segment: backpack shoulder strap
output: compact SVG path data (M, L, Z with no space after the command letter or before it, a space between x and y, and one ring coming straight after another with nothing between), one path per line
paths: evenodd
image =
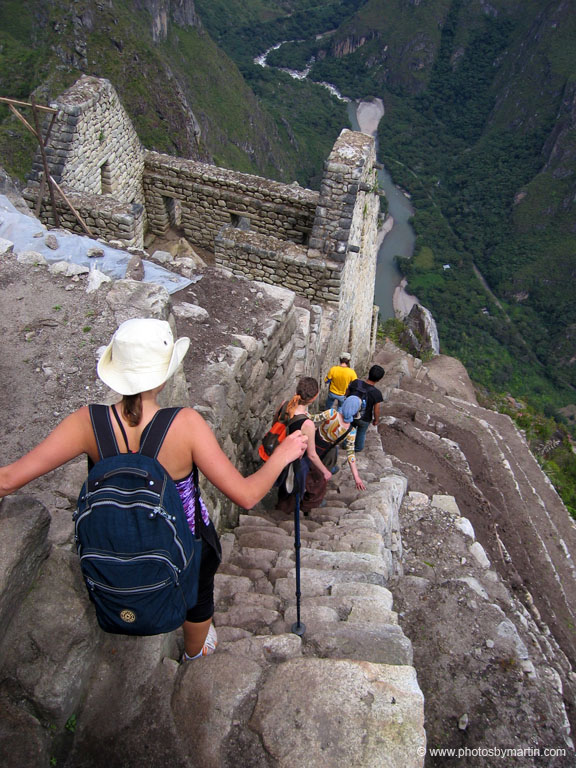
M179 407L162 408L157 412L142 433L139 452L143 455L156 459L168 431L176 415L182 409Z
M349 434L354 427L354 423L351 423L346 432L342 435L334 442L334 446L336 446L344 440Z
M290 434L298 429L300 429L303 423L310 418L306 415L299 414L293 416L286 425L289 433Z
M108 406L99 404L89 404L89 411L93 429L97 444L98 453L101 460L116 455L120 453L110 418L110 410Z

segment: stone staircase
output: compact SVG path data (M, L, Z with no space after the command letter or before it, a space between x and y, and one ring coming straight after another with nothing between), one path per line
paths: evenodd
M71 541L71 524L56 523L50 550L44 507L20 496L3 501L0 517L10 516L14 525L35 529L32 548L47 558L26 575L20 566L31 537L0 575L1 596L9 595L1 621L7 629L2 646L0 753L1 764L93 768L161 767L167 762L175 768L282 767L297 763L311 768L347 766L415 768L424 765L423 698L412 663L412 648L393 609L393 597L387 586L402 573L399 513L407 482L384 455L376 430L371 430L358 465L368 490L357 493L345 461L329 486L326 505L301 518L301 618L306 628L302 638L289 631L296 620L294 521L274 509L272 494L257 510L241 515L237 528L222 535L224 559L216 580L216 615L220 647L215 655L179 665L182 642L181 633L140 639L102 634L86 601ZM80 466L60 470L59 487L73 491ZM14 541L23 539L15 530Z

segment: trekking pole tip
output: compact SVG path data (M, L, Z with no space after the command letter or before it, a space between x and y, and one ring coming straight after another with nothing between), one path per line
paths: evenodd
M305 632L306 631L306 627L304 623L302 622L296 622L292 625L291 630L291 632L301 637Z

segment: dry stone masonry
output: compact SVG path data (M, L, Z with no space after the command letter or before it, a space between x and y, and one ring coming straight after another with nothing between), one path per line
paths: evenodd
M252 279L284 286L314 303L332 304L335 312L329 333L324 334L323 355L332 361L345 349L352 353L356 365L367 363L374 349L378 309L373 307L379 198L375 173L376 158L373 137L343 129L326 163L320 193L207 164L148 151L142 147L112 85L106 80L85 76L57 99L58 113L46 147L51 174L96 237L141 249L146 232L161 236L174 229L191 244L214 252L217 264ZM31 207L39 206L39 216L48 224L55 223L48 193L42 185L42 165L38 157L24 196ZM57 205L63 226L82 233L81 224L59 196Z
M376 430L370 432L359 466L368 488L362 496L356 491L349 469L344 465L331 486L326 505L302 521L302 616L307 628L303 639L289 632L295 617L294 539L292 518L275 513L273 494L253 513L239 515L207 488L203 489L223 536L224 561L216 580L216 619L221 643L216 655L180 666L181 633L145 638L110 636L99 631L83 586L73 542L72 509L86 469L85 460L74 462L45 479L39 496L49 507L22 493L4 500L0 506L3 552L0 570L0 624L3 629L0 651L0 759L3 764L47 766L55 761L62 768L131 768L169 764L178 768L236 768L239 764L287 768L297 758L310 768L349 766L422 768L424 747L423 700L412 662L412 647L398 623L389 586L402 573L399 510L407 483L384 455ZM227 284L231 302L243 286L263 308L261 327L253 335L227 334L227 344L206 361L190 356L189 365L163 392L170 403L189 403L192 395L233 461L245 466L269 416L264 405L274 403L315 360L322 317L316 308L296 307L294 294L286 289L247 281L214 269L215 277ZM162 287L121 279L86 298L84 306L99 306L98 321L110 327L133 315L157 316L176 323L179 336L198 323L210 331L210 314L201 322L178 312L180 296L173 301ZM75 305L82 296L81 276L62 294ZM46 283L45 266L28 267L31 279ZM42 356L58 355L55 332L53 351L42 343ZM87 377L99 400L105 399L99 385ZM38 355L35 336L26 354ZM18 268L17 253L6 256ZM212 278L206 269L201 282Z
M51 129L46 151L50 173L55 182L72 195L72 199L94 235L109 239L120 239L128 245L141 245L144 229L142 177L144 162L144 151L128 116L111 84L107 80L84 76L57 101L58 114ZM43 175L43 166L38 155L24 196L33 208L36 204ZM78 222L61 198L58 210L63 226L82 232ZM39 217L48 224L54 223L48 195L44 195Z
M508 421L466 399L466 381L455 371L447 394L434 381L434 360L427 366L387 344L378 353L387 373L382 382L384 419L379 434L371 428L358 462L368 490L358 493L345 462L331 482L325 504L302 520L302 639L289 631L295 617L293 521L275 511L273 493L253 513L240 513L208 487L202 488L222 535L225 559L216 580L216 620L221 641L217 655L179 666L181 632L150 638L109 637L98 630L81 581L72 538L71 512L86 471L85 461L74 462L22 492L0 503L0 763L68 768L133 767L224 768L248 765L284 768L297 761L312 768L359 766L422 767L426 746L442 748L549 747L555 750L554 767L573 766L574 751L569 721L573 682L572 668L535 606L524 593L507 590L495 570L503 554L480 545L488 509L472 479L489 478L489 492L500 493L510 517L515 508L534 510L528 499L536 493L558 525L566 514ZM11 243L4 243L0 280L3 305L27 325L4 324L5 348L18 351L7 379L11 407L4 410L11 445L36 438L66 410L90 399L104 401L109 393L93 378L96 347L122 320L141 315L169 319L178 334L193 336L195 353L163 393L169 404L197 404L233 461L245 471L253 467L255 450L275 403L292 390L297 376L326 369L326 340L339 318L334 304L308 304L284 288L256 282L218 267L197 268L194 284L172 297L161 287L124 278L87 294L88 277L52 275L37 258L24 262ZM414 492L439 482L419 465L425 452L434 454L433 472L449 465L460 486L471 484L470 493L459 502L444 492ZM566 589L570 576L554 535L540 522ZM73 341L62 347L62 325L45 319L58 306ZM231 307L225 316L214 298L216 288ZM526 538L525 552L536 559L539 550ZM16 391L24 372L28 372L28 390ZM482 453L468 452L467 433ZM536 765L527 754L517 765ZM503 541L513 543L510 533L501 528ZM571 547L573 528L562 532ZM81 327L90 316L91 335ZM482 763L497 768L502 759ZM477 765L475 756L460 764Z
M149 229L156 234L164 234L172 225L180 228L191 242L212 250L215 237L222 227L241 224L253 231L298 243L307 242L318 200L318 193L293 185L287 185L252 175L239 173L204 163L172 157L148 151L145 156L144 187Z

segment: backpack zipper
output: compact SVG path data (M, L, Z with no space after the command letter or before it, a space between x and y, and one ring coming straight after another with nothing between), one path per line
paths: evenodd
M144 587L128 588L122 589L105 585L86 576L85 582L93 592L95 587L107 592L123 594L138 594L138 593L155 591L159 590L172 583L171 579L148 586Z
M89 552L80 556L80 561L85 559L118 562L125 564L140 560L158 560L169 566L176 576L182 572L167 556L154 554L143 554L141 555L121 557L112 555L105 555L92 552L92 553Z
M159 505L152 505L144 503L135 503L128 505L123 505L123 509L129 509L135 507L141 507L150 509L148 516L149 519L155 519L158 515L163 519L170 528L172 532L174 542L179 549L184 569L188 564L184 548L173 523L176 518L168 513ZM95 507L99 506L99 502L94 502L76 519L75 532L75 539L78 544L79 539L78 532L79 526L84 517L91 514ZM107 504L107 502L100 502L100 504Z

